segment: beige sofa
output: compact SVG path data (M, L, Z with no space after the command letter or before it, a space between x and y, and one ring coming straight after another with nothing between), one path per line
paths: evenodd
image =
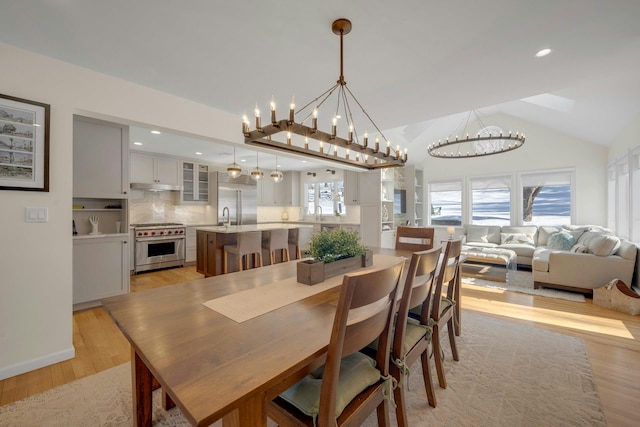
M535 287L548 287L578 291L584 293L591 294L593 289L602 287L614 279L618 279L624 282L627 286L631 286L637 257L637 248L635 244L627 240L619 238L605 229L595 226L567 226L560 229L549 227L540 227L538 234L538 245L534 253L532 268L533 278ZM572 246L568 249L561 249L549 247L549 240L551 236L560 232L569 234L573 237Z
M605 285L613 279L620 279L630 287L636 263L637 249L635 244L612 234L610 231L598 226L566 226L562 227L532 226L495 226L465 225L463 240L465 246L477 247L511 249L517 254L517 265L531 268L535 287L547 287L570 290L591 294L592 290Z

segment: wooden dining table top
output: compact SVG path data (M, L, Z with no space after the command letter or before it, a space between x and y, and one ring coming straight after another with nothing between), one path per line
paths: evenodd
M272 311L241 323L236 322L204 306L203 302L296 276L296 261L219 276L211 277L155 289L103 299L104 306L131 345L132 349L192 425L208 425L239 408L250 412L252 407L262 411L263 403L273 398L324 362L324 356L329 341L336 303L340 290L339 286ZM411 252L388 249L374 249L377 254L409 257ZM263 419L263 414L249 414L247 419Z

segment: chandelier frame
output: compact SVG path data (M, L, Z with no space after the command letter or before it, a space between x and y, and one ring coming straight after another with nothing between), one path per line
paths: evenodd
M369 170L404 166L407 161L407 150L402 154L398 145L395 150L349 89L344 78L343 69L343 37L351 31L352 25L348 19L341 18L332 23L332 32L340 37L340 76L335 85L296 112L293 100L290 107L288 119L276 120L275 104L271 103L271 123L261 126L259 111L256 107L255 130L250 130L248 117L243 117L243 132L245 144L277 150L286 153L310 157L320 160L335 162L358 168ZM317 129L317 110L338 88L338 107L341 100L349 125L348 139L343 138L337 135L336 115L334 119L331 134ZM352 98L385 142L386 146L381 147L377 137L374 146L369 145L368 136L365 131L362 145L359 143L347 94ZM301 113L315 103L313 113L308 113L300 123L295 121L295 114ZM292 142L291 133L305 138L304 146L294 145ZM275 140L271 137L287 131L286 142ZM309 148L308 140L314 140L319 142L318 150ZM305 125L304 121L312 117L312 126ZM346 152L344 156L337 152L339 147ZM350 157L353 150L354 156Z

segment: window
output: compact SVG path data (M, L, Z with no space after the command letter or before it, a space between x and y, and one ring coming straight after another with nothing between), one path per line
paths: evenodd
M522 225L541 225L558 226L572 223L573 214L573 191L574 173L572 170L556 171L520 174L520 187L522 214Z
M314 215L322 213L322 216L343 215L347 212L344 203L344 181L328 181L330 182L306 183L307 215Z
M631 199L631 231L630 236L632 241L636 242L640 242L640 147L637 147L632 151L630 168L631 172L631 185L630 189Z
M511 182L511 177L506 176L502 177L498 177L478 178L470 180L471 194L471 206L472 224L491 225L509 225L511 222L511 202L510 204L511 192L510 188Z
M456 181L429 183L430 218L431 225L462 225L462 180Z

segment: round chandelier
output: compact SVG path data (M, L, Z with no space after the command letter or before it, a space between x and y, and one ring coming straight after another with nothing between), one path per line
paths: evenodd
M440 140L436 143L429 145L427 149L429 154L433 157L444 158L466 158L487 156L512 151L523 146L525 142L525 135L516 131L515 135L511 131L507 132L497 126L492 125L486 126L478 116L474 110L468 114L465 120L463 120L464 124L461 134L454 133L460 126L448 137L444 141ZM470 135L465 131L472 113L477 119L480 129L475 135Z

